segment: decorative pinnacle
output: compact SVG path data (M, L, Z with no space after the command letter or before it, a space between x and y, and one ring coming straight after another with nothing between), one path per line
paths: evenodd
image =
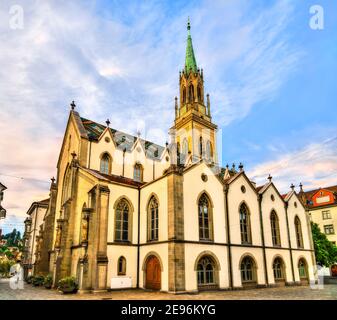
M272 177L269 173L268 179L270 183L272 181Z
M76 106L75 101L74 103L74 99L70 105L72 110L74 110Z
M240 171L243 171L244 166L243 165L240 161L239 167Z
M52 177L51 179L53 185L54 184L56 179L54 178L56 177Z
M300 186L300 191L303 192L303 185L300 181L299 188Z
M295 186L294 186L293 182L290 187L294 192L294 190Z
M190 18L188 17L187 27L188 33L190 31L191 27L190 22Z
M74 150L71 154L74 160L75 159L77 155Z
M109 119L107 119L106 122L107 127L109 127L110 123L111 123Z
M229 164L227 162L226 166L227 170L229 168Z

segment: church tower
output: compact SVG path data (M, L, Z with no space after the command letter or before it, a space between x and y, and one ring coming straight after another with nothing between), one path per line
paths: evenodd
M216 142L215 138L217 127L212 121L209 94L206 95L206 100L205 102L203 70L198 68L193 48L190 30L190 22L188 19L187 30L188 34L187 39L187 43L185 63L185 67L179 74L179 83L180 93L179 104L177 96L175 99L175 118L174 125L171 129L172 142L176 143L178 154L178 158L181 164L185 164L190 159L193 163L202 159L210 163L217 163Z

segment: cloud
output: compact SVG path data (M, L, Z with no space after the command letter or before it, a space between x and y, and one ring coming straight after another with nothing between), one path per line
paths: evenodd
M141 127L143 137L164 144L174 116L174 96L178 95L178 71L183 67L185 51L186 33L185 27L187 16L192 16L192 33L198 64L205 69L206 88L210 93L214 121L223 126L235 120L246 116L258 102L273 98L294 69L300 54L297 49L290 46L284 33L293 5L288 1L280 1L266 7L256 7L246 0L174 4L175 12L166 2L115 2L109 7L106 2L96 1L16 1L0 2L0 130L1 134L0 153L0 173L12 176L33 178L41 181L0 176L1 182L8 186L3 204L9 208L8 221L15 217L23 217L31 202L48 197L48 179L56 174L56 164L68 115L68 105L73 98L81 115L103 123L109 117L113 127L134 134ZM25 22L23 30L11 30L8 24L10 4L22 5L24 11Z
M282 192L287 192L291 183L294 183L297 187L301 181L305 190L327 186L337 185L337 136L331 138L323 140L320 142L312 143L296 151L285 153L274 160L264 162L254 167L248 173L251 178L259 184L264 184L269 174L271 174L275 183Z

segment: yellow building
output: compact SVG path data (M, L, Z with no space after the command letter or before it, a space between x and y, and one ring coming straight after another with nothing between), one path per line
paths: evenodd
M262 187L256 187L245 174L243 166L219 168L216 141L216 126L212 121L209 95L204 96L204 74L197 66L188 23L188 33L185 66L179 81L180 95L175 104L175 122L170 130L171 144L161 146L110 128L108 120L106 126L81 117L72 104L57 165L57 180L51 184L51 199L39 239L51 237L50 246L41 244L41 264L48 267L40 267L39 272L52 273L55 285L60 278L71 275L76 276L81 291L94 291L123 288L141 288L174 292L196 292L203 290L300 284L315 280L315 264L309 219L305 209L294 190L282 197L270 178Z

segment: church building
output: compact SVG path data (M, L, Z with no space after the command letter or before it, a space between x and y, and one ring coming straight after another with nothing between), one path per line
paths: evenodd
M93 292L110 289L139 288L177 293L207 290L306 284L315 280L315 260L308 214L293 187L286 196L281 196L270 176L264 185L258 186L246 175L243 165L220 168L216 138L217 126L212 119L210 97L204 90L204 73L198 67L193 49L189 22L185 65L179 76L179 98L175 98L174 112L176 117L169 131L171 142L161 146L141 138L111 128L108 120L104 125L81 117L73 101L57 165L57 178L52 181L49 204L39 236L37 270L41 273L53 275L54 286L61 278L72 275L77 278L80 290Z

